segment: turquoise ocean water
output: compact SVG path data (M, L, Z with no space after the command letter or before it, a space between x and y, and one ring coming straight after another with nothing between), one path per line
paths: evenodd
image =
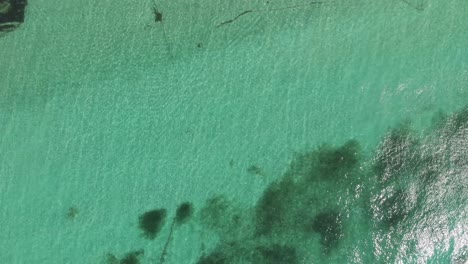
M348 0L326 1L318 5L308 1L156 1L156 8L152 1L29 1L24 24L0 38L0 263L166 263L170 264L281 263L468 263L468 18L468 2L461 0ZM163 15L161 21L155 21L154 8Z

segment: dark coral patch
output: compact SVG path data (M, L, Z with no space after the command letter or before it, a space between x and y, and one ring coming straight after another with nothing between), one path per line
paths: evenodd
M327 212L323 212L316 215L313 221L310 229L315 232L319 233L321 236L321 240L320 240L322 247L324 253L328 254L332 250L338 246L340 240L343 236L343 232L341 220L339 213L332 211Z
M445 139L451 139L457 134L461 132L462 134L467 128L468 130L468 106L450 116L452 117L443 116L442 120L437 123L439 123L437 127L438 127L441 132L441 137Z
M295 190L292 181L285 179L283 181L271 184L264 192L257 204L255 209L256 223L256 236L270 235L274 230L274 229L279 230L283 228L285 223L286 214Z
M320 175L324 178L332 178L337 176L340 172L350 170L354 168L358 164L359 160L358 158L359 146L358 142L354 140L350 140L340 147L334 148L324 147L326 146L321 147L318 152L318 164Z
M139 217L139 226L144 232L144 236L149 239L154 239L162 228L165 222L167 214L167 210L165 209L157 209L150 211L146 212Z
M197 262L197 264L228 264L228 259L226 255L221 252L217 251L216 251L206 256L202 256Z
M183 203L177 208L175 221L176 221L177 224L181 224L185 222L192 216L194 210L192 204L188 202L184 202L186 203Z
M133 251L126 254L123 258L119 260L115 255L109 253L108 255L107 253L107 264L138 264L140 263L140 259L139 259L143 254L144 256L144 250L139 250L137 251Z
M454 116L451 122L451 126L453 127L453 132L455 132L455 133L468 126L468 107L465 107L465 108L458 112L454 114Z
M139 258L144 254L144 251L142 250L137 251L131 252L125 255L123 259L120 260L120 264L139 264L140 262Z
M200 211L200 213L202 224L210 228L211 229L221 231L219 230L226 226L226 216L229 212L230 206L227 200L222 196L216 196L207 200L206 204Z
M410 212L410 207L408 206L407 195L405 191L399 189L394 192L387 195L382 196L380 200L378 200L378 205L376 209L378 218L385 226L389 227L393 227L403 220Z
M410 130L407 126L401 126L401 127L391 130L385 137L379 146L374 164L374 171L382 182L385 182L394 177L403 173L414 171L417 167L418 153L418 141L412 134Z
M120 261L119 260L116 256L110 253L109 252L106 256L106 263L109 264L119 264Z
M279 232L291 230L297 227L302 228L312 216L309 212L319 199L316 195L316 191L310 181L331 180L341 182L346 179L343 175L351 175L356 167L359 163L359 156L360 148L358 142L354 140L350 140L340 147L321 146L318 150L298 156L291 165L290 171L279 181L271 184L267 188L255 207L255 217L256 236L264 236Z
M218 233L223 238L229 239L233 236L238 236L240 232L246 232L243 228L246 224L248 218L243 218L245 212L230 201L222 196L215 196L215 197L208 199L205 206L199 211L200 223L204 226Z
M329 180L343 180L343 175L350 175L360 162L360 148L359 143L355 140L349 140L344 145L337 147L330 146L325 144L321 146L316 150L302 154L297 155L291 164L288 174L294 177L301 177L306 181Z
M282 264L286 263L291 264L298 263L298 259L296 249L292 247L278 244L274 244L268 247L262 246L257 247L256 250L258 254L254 260L254 263L265 264Z

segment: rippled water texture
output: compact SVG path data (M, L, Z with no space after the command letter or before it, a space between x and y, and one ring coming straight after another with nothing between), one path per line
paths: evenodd
M0 263L115 264L155 263L178 264L451 263L468 264L468 2L464 0L345 0L314 2L301 0L179 1L103 1L0 0Z

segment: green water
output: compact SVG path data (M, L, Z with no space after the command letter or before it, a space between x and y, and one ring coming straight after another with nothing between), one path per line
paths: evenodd
M151 1L75 1L55 2L39 0L28 3L25 24L0 38L0 258L2 263L131 263L132 256L142 263L158 263L169 236L163 263L465 263L468 259L468 112L468 2L461 0L436 1L428 0L400 1L340 0L317 5L304 1L210 1L198 2L156 1L164 22L154 22ZM158 209L166 211L159 233L145 234L140 222L145 212ZM190 201L194 212L171 228L179 204ZM225 25L216 27L247 10L254 10Z

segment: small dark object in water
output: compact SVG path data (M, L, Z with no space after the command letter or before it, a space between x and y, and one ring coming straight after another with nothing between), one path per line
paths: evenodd
M254 11L252 10L247 10L243 12L238 15L232 19L225 21L219 24L217 27L220 27L226 24L232 23L233 22L239 18L240 17L248 13L250 13Z
M67 215L66 215L69 220L74 220L77 216L79 214L79 210L76 207L72 206L73 207L69 207L68 210Z
M139 226L144 232L144 236L149 239L153 239L155 238L162 227L164 225L167 214L167 210L165 209L154 209L156 210L149 211L143 214L139 217Z
M0 0L0 32L8 32L13 30L17 28L20 24L24 22L25 14L25 8L27 4L27 0Z
M253 166L250 166L247 170L248 173L253 175L262 176L264 175L263 170L259 167L255 165L251 165Z
M153 13L155 18L155 22L162 22L163 20L163 14L154 7L153 8Z

